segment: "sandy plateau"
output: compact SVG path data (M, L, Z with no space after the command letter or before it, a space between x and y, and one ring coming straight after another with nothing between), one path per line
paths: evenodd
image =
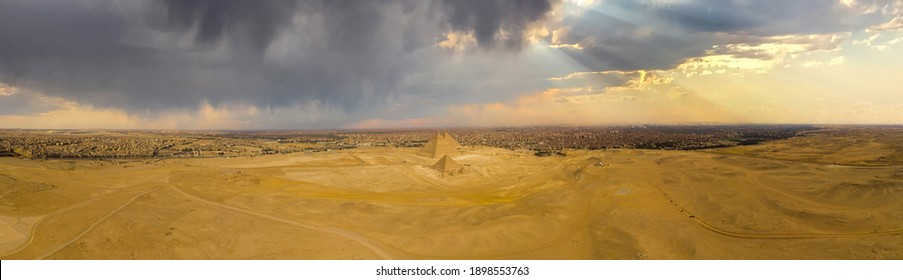
M30 160L8 157L0 160L0 258L5 259L903 259L903 142L899 128L886 133L814 134L756 145L697 151L623 150L567 150L567 156L536 157L532 152L475 146L462 147L454 160L464 168L460 174L448 175L430 168L437 160L418 155L416 148L372 147L307 154L302 153L233 158L100 160Z

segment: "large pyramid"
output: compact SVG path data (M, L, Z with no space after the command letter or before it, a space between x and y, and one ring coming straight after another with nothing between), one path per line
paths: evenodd
M460 172L463 167L456 162L448 155L445 155L433 165L432 168L444 173L453 173Z
M417 154L425 156L432 158L438 158L444 155L457 155L457 149L460 145L453 137L446 132L440 133L437 132L435 136L426 144L419 150Z

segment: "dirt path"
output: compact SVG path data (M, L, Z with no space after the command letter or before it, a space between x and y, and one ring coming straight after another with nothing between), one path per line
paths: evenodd
M96 198L89 200L63 208L57 210L42 216L33 224L31 225L31 229L29 232L29 237L28 241L16 249L8 253L0 255L0 259L8 256L13 255L28 247L32 243L35 238L37 229L42 222L48 218L53 216L82 206L93 202L99 200Z
M173 184L172 188L179 193L191 199L204 203L259 217L288 224L307 229L331 233L337 235L350 239L366 247L384 259L394 259L390 255L380 248L372 244L372 242L367 238L356 233L336 228L324 227L302 223L253 211L224 204L203 199L183 191Z
M46 219L53 216L82 206L100 200L100 198L95 198L60 209L44 215L38 219L35 223L31 225L31 230L29 233L29 237L28 241L13 251L0 255L0 259L17 253L28 247L34 240L38 226ZM118 188L130 187L149 182L156 181L164 183L168 183L171 176L168 176L151 180L145 180L133 182L127 186ZM129 203L145 193L142 193L132 199Z
M145 191L132 198L123 204L106 215L102 217L96 221L87 228L80 232L73 238L62 244L42 254L34 259L44 259L52 255L70 245L76 241L81 238L100 224L126 207L139 198L147 194L158 190L160 188L155 188L150 190Z

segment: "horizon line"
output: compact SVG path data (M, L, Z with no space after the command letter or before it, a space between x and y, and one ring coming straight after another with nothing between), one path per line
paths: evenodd
M651 126L668 127L691 126L792 126L833 127L892 127L903 126L903 123L740 123L730 122L721 123L705 122L703 123L641 123L605 124L550 124L495 126L437 126L431 127L427 126L399 127L350 128L262 128L258 129L244 128L221 129L213 128L208 129L200 128L34 128L12 127L0 127L2 131L14 130L37 131L51 131L55 130L66 131L84 131L88 130L109 131L185 131L208 132L231 132L252 131L256 132L271 131L365 131L374 130L378 131L409 130L485 129L502 128L551 128L574 127L634 127Z

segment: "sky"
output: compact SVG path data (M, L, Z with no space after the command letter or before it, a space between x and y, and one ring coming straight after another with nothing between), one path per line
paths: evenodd
M326 1L242 1L220 0L165 1L78 1L0 0L0 128L67 129L343 129L549 125L711 124L903 124L903 0L602 0Z

